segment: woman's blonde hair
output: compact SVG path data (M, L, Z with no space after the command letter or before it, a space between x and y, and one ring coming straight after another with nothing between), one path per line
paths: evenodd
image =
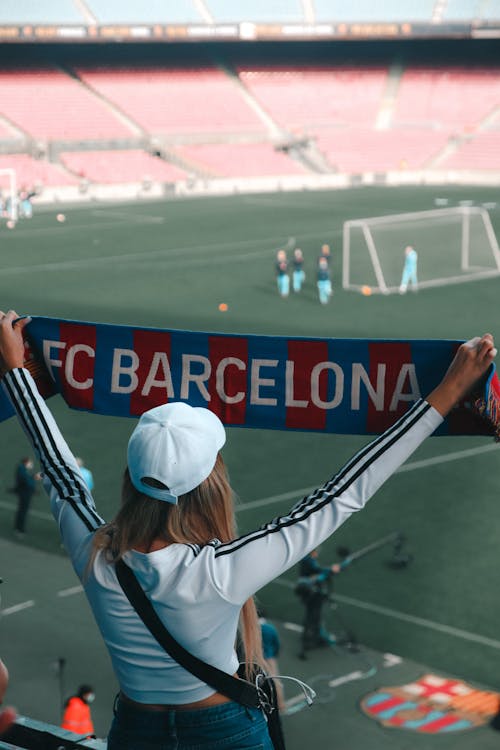
M215 465L211 473L201 484L185 495L180 496L176 505L152 498L138 491L132 483L127 468L124 474L122 488L122 505L114 520L95 531L89 567L89 572L99 550L110 563L115 563L130 549L149 549L155 540L162 540L168 543L191 543L203 545L215 539L226 542L237 537L233 493L222 456L218 454ZM241 639L246 664L263 664L261 633L254 600L250 597L242 607L240 619Z

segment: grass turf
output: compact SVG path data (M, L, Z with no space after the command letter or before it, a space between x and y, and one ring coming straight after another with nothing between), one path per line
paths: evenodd
M62 209L41 211L12 231L1 228L0 306L35 315L195 330L313 336L404 338L463 338L488 330L500 338L497 305L500 280L496 278L400 296L363 296L341 290L341 230L345 219L434 208L435 197L448 197L451 206L470 199L478 205L495 199L495 192L485 188L365 188L336 192L242 196L107 207L67 208L64 224L54 218ZM497 564L499 453L486 451L449 461L446 454L491 446L482 438L438 438L425 443L413 460L441 457L440 462L394 476L363 513L351 519L320 551L325 563L333 560L340 543L355 549L397 529L406 533L415 562L405 571L391 571L384 564L391 550L382 550L352 566L337 584L344 617L362 642L382 650L390 650L494 687L497 681L495 660L500 644L496 639L500 608L495 594L499 580ZM238 512L240 530L247 530L286 510L295 499L278 500L275 496L318 485L367 440L353 437L231 429L224 453L237 492L244 502L270 498L267 504ZM76 453L83 456L96 477L96 502L103 517L110 518L116 507L126 444L133 422L69 411L57 398L50 402L67 440ZM0 534L11 540L13 496L8 493L16 462L28 447L14 420L1 424L2 446ZM303 292L284 300L277 296L274 275L274 252L292 236L304 251L307 280ZM47 519L45 497L37 495L25 544L61 556L55 525ZM0 573L5 579L3 604L26 600L44 571L26 564L23 576L16 575L16 589L9 584L15 562L7 555ZM288 587L272 584L258 595L273 618L300 620L300 606ZM334 296L328 306L319 305L315 284L315 261L323 241L332 245ZM58 633L58 649L71 649L72 633ZM492 221L500 237L500 211L491 210ZM228 304L227 313L217 309L220 302ZM29 619L36 629L36 607ZM30 669L40 666L34 656ZM39 660L45 646L39 643Z

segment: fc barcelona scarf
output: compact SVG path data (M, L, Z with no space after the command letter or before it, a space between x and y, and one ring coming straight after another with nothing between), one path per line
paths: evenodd
M377 434L383 432L417 400L425 396L440 382L461 342L452 340L388 340L308 338L211 333L100 324L36 317L26 326L26 366L35 378L40 392L46 398L59 392L70 407L105 415L137 417L150 408L175 400L208 408L217 414L226 426L312 431L343 434ZM443 435L499 435L500 385L493 365L480 390L454 409L436 433ZM12 415L13 409L3 392L0 398L0 421Z

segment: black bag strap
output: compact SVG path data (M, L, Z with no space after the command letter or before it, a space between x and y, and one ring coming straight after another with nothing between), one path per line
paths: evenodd
M181 666L203 682L213 687L216 691L245 706L256 708L261 708L261 695L255 685L243 679L238 679L207 663L192 654L179 644L166 628L155 611L151 602L144 592L131 568L121 558L115 565L116 574L119 582L130 603L154 637L167 653Z

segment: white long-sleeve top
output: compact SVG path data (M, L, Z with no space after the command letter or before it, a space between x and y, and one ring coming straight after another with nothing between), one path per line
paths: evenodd
M133 570L159 616L175 638L196 656L230 674L236 672L238 661L234 647L240 609L247 598L295 564L332 534L352 513L360 510L385 481L441 423L442 417L428 402L420 400L393 426L362 449L336 474L323 485L295 505L288 513L228 543L215 540L201 547L194 544L174 544L146 554L133 550L126 553L125 560ZM98 552L90 572L86 571L95 530L104 522L97 512L94 501L71 452L27 369L15 369L5 375L3 383L43 469L43 482L66 549L84 588L97 623L109 652L121 690L134 701L145 703L178 704L194 702L207 697L215 691L183 669L168 656L151 635L127 600L117 580L114 567Z

